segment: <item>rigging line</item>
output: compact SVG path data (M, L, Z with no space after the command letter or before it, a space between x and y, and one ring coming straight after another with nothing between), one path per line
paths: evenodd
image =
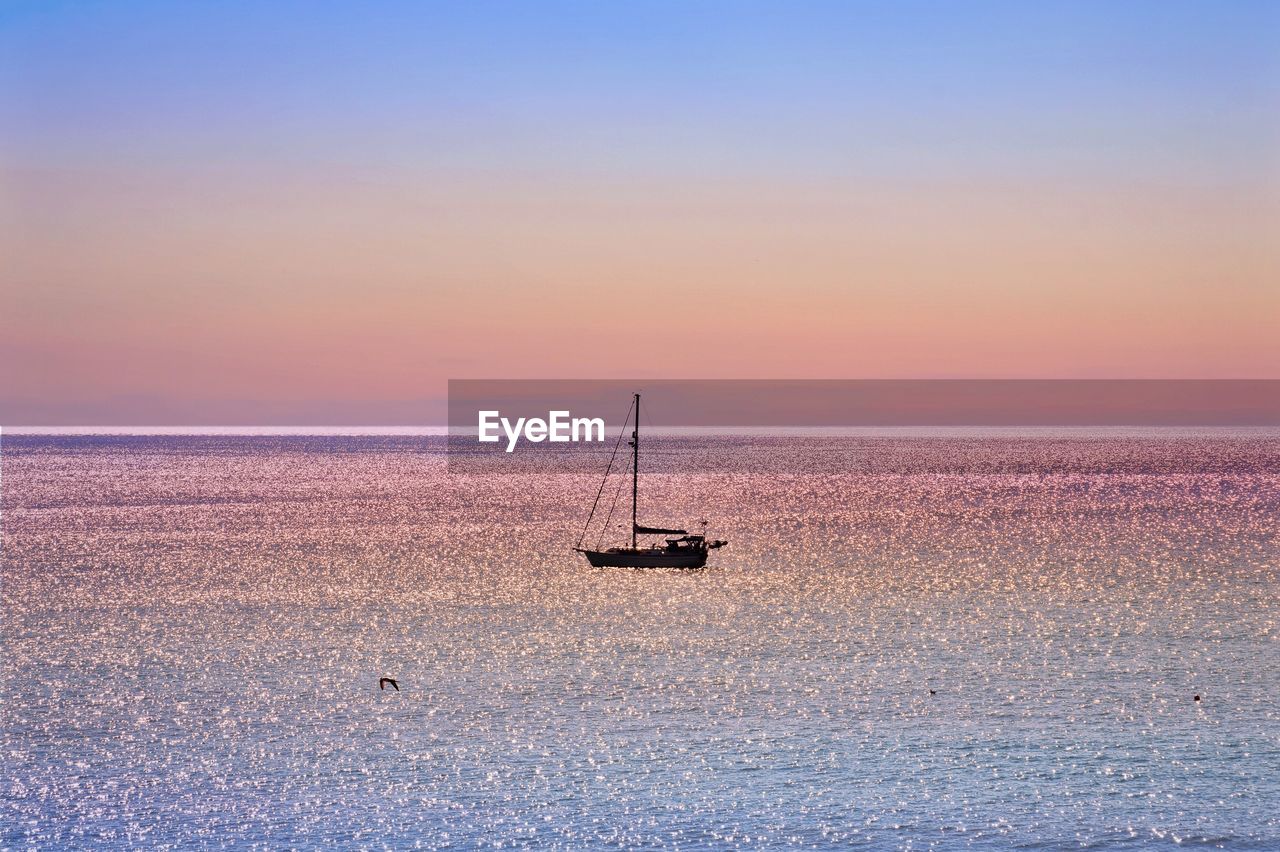
M626 432L625 426L630 420L631 410L635 405L634 399L629 406L627 415L614 447L608 466L599 487L592 507L576 547L581 548L597 507L604 487L620 447L621 441Z
M603 547L603 539L608 530L611 519L626 480L625 474L631 470L632 466L629 460L626 467L618 481L618 484L609 512L598 539L597 545L598 549Z

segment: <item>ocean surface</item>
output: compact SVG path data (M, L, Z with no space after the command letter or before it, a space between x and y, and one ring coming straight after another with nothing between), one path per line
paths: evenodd
M3 707L0 847L504 847L989 849L1178 848L1280 849L1280 439L1276 430L880 432L874 434L667 436L653 445L657 473L641 478L641 523L710 524L709 535L731 541L700 573L593 570L572 550L600 482L594 473L462 475L446 464L441 436L5 435L0 440L0 530L3 534ZM380 676L396 677L401 691L378 689Z

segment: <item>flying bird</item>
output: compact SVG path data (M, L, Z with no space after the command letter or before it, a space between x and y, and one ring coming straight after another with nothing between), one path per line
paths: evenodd
M380 690L384 690L388 684L389 685L394 688L396 692L400 691L397 681L394 678L382 677L379 681L379 686Z

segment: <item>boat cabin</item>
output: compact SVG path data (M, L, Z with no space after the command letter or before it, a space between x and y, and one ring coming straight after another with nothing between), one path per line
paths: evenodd
M704 545L704 536L700 535L686 535L679 538L672 538L666 539L667 551L676 552L701 549Z

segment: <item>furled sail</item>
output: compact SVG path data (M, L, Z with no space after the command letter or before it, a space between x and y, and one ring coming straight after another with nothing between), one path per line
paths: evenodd
M666 535L686 535L688 531L681 529L675 529L648 527L634 524L634 533L639 534Z

